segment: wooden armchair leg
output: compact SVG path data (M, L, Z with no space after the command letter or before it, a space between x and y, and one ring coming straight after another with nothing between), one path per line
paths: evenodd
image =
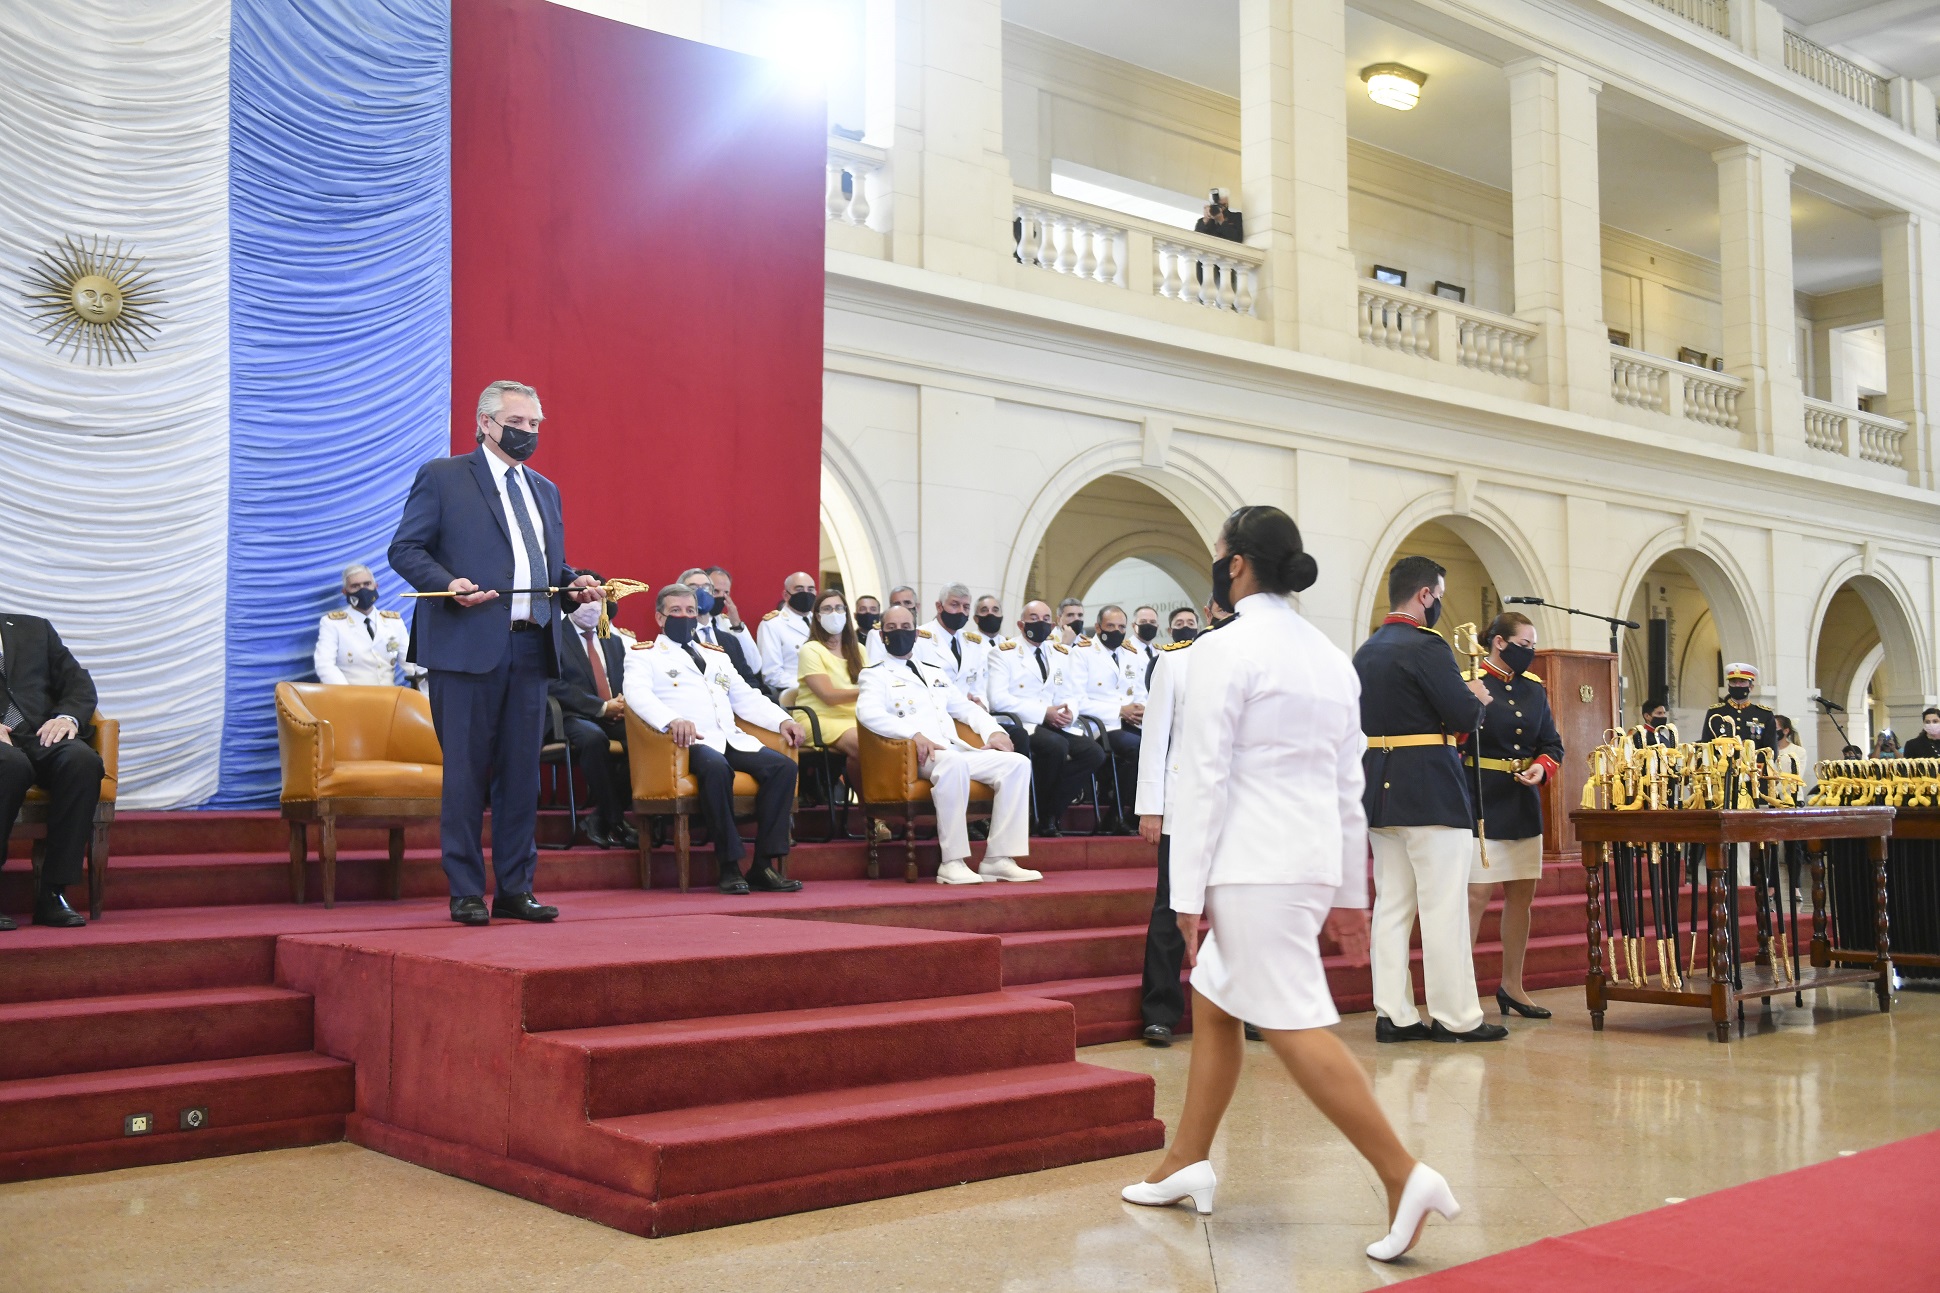
M289 823L290 831L291 898L293 903L301 906L305 901L305 875L307 860L307 828L305 823L293 820Z
M320 855L322 862L323 905L327 909L334 907L337 853L336 825L333 816L325 815L320 822Z
M87 857L90 919L99 921L102 912L105 888L105 881L109 860L109 825L105 822L97 822L94 827Z
M392 827L389 831L390 898L394 901L401 899L402 879L405 850L405 830L401 827Z
M690 879L691 830L689 814L677 813L674 820L675 847L677 864L679 891L684 894L688 892Z
M910 883L916 882L919 876L916 851L916 804L905 804L906 870L905 880Z

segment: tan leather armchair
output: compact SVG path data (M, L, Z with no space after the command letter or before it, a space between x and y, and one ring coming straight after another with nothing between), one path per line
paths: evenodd
M879 878L878 846L874 822L884 816L902 817L906 847L905 879L914 883L918 878L915 833L916 820L924 808L933 808L930 782L920 776L915 741L888 739L858 725L863 807L868 837L868 877ZM971 781L968 817L989 816L994 800L994 790L981 782ZM972 730L958 721L955 728L960 738L975 748L982 748L983 740Z
M700 809L698 780L690 773L688 750L676 746L671 736L648 726L631 707L626 711L627 747L632 785L633 809L640 823L640 887L651 888L650 853L652 836L645 819L650 816L671 816L674 820L674 837L680 892L688 892L690 880L691 816ZM736 821L753 818L756 783L748 774L734 774L733 803ZM779 735L737 719L737 725L769 747L798 761L799 754Z
M281 682L275 691L282 773L281 809L289 824L292 900L304 902L308 824L318 825L325 908L334 906L338 825L375 826L389 830L390 897L400 897L405 827L414 821L439 817L442 792L442 756L426 696L411 688Z
M91 732L86 742L101 757L104 773L86 856L90 917L98 920L101 916L110 848L110 829L115 817L118 765L119 721L106 718L97 712L90 718ZM49 798L44 790L37 786L29 788L10 837L32 841L32 865L36 890L43 861Z

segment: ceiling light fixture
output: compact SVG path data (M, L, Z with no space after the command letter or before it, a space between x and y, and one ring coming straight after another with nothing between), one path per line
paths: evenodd
M1361 78L1367 85L1369 97L1377 104L1400 111L1412 110L1418 103L1421 88L1428 78L1426 74L1401 64L1389 62L1371 65L1361 70Z

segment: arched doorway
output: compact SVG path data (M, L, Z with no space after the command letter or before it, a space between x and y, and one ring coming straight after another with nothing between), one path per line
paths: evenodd
M851 599L860 595L884 596L891 581L903 575L896 557L889 520L865 473L833 436L825 435L820 484L820 577L824 587L840 587Z
M1702 715L1723 696L1725 664L1743 659L1761 670L1754 696L1769 693L1772 663L1761 656L1748 605L1731 573L1710 553L1692 548L1675 548L1658 554L1635 580L1623 613L1644 627L1619 637L1624 696L1622 720L1628 726L1639 722L1645 704L1662 698L1684 740L1702 740Z
M1925 698L1921 680L1925 677L1919 640L1900 594L1881 577L1836 571L1815 621L1811 655L1813 684L1821 697L1842 707L1845 713L1820 711L1816 719L1796 715L1802 732L1816 735L1816 758L1837 756L1845 738L1869 753L1876 733L1890 727L1903 742L1916 732Z
M1085 601L1088 614L1107 602L1155 605L1164 613L1160 600L1201 607L1210 594L1210 546L1196 525L1169 499L1148 484L1129 475L1115 473L1099 477L1080 488L1056 513L1034 555L1025 581L1024 600L1055 602L1072 595Z

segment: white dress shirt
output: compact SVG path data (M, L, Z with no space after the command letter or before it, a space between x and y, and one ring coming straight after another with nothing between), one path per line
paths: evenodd
M531 568L520 525L507 490L506 477L516 470L526 514L535 534L542 558L546 558L544 528L529 477L520 464L504 462L488 449L485 456L494 478L506 524L514 561L513 587L521 589L549 584L549 567L535 574ZM512 621L533 619L530 594L519 593L512 596L510 613Z
M1170 834L1170 816L1175 800L1181 751L1179 743L1184 711L1183 700L1189 674L1191 639L1159 653L1145 702L1146 706L1142 730L1135 808L1137 816L1162 816L1162 832Z
M1334 906L1368 906L1368 834L1362 802L1364 737L1359 726L1359 680L1348 657L1278 595L1255 594L1240 600L1237 620L1194 641L1178 754L1178 781L1169 796L1171 905L1176 912L1202 913L1206 887L1218 884L1322 884L1336 887Z
M313 665L321 683L341 685L396 685L398 667L404 667L407 678L419 670L403 665L410 641L408 632L398 612L373 610L367 613L348 607L327 612L320 618L317 644L313 652Z
M698 665L687 649L663 635L649 642L637 642L627 651L623 690L627 707L652 729L664 732L679 718L694 723L699 742L719 752L731 747L749 753L763 748L760 740L741 730L735 721L738 717L766 730L779 732L790 716L740 677L722 648L692 644L702 663Z
M870 731L891 740L907 740L920 733L942 748L971 749L958 735L954 721L960 721L987 740L1002 729L991 716L969 700L940 667L926 660L888 658L863 669L856 712L858 722Z

